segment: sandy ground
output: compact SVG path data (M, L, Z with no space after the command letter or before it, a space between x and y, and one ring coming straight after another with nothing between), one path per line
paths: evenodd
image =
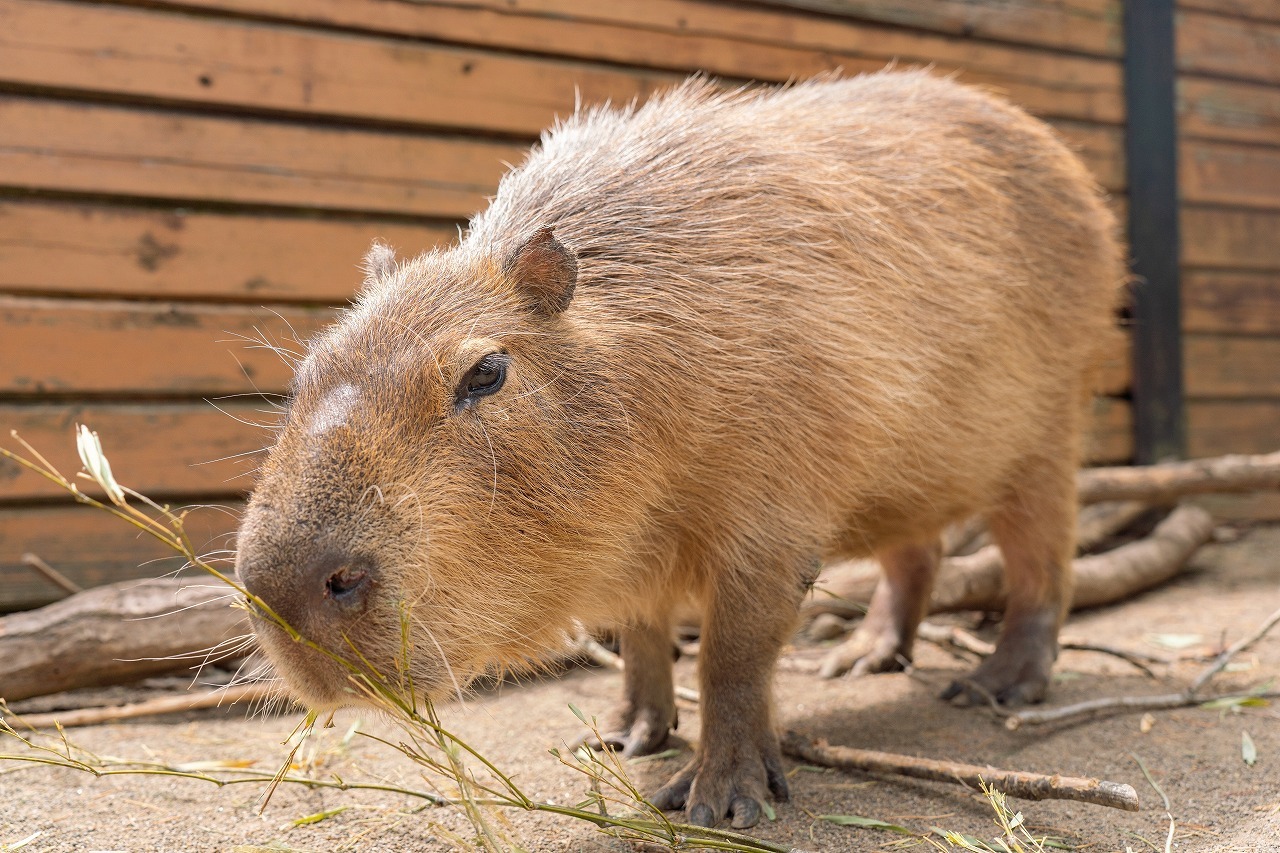
M1137 769L1137 755L1167 793L1178 826L1172 849L1183 851L1260 851L1280 849L1280 722L1270 706L1228 712L1200 709L1154 712L1154 726L1143 734L1137 714L1009 733L984 710L951 708L933 697L963 663L926 644L918 653L916 673L826 682L801 672L782 670L776 682L781 723L838 743L1041 772L1093 776L1133 784L1143 801L1142 812L1128 813L1075 803L1014 801L1030 825L1089 852L1163 849L1168 820L1156 794ZM401 794L281 788L261 810L262 783L218 788L200 781L138 776L99 778L67 770L0 761L0 850L53 851L452 850L448 835L468 837L468 824L457 812L427 808ZM1073 616L1064 636L1159 652L1152 635L1198 635L1204 648L1244 635L1280 605L1280 527L1249 529L1235 542L1205 547L1186 574L1163 588L1124 604ZM812 770L790 762L792 801L777 807L777 820L757 827L757 835L809 850L933 850L923 842L880 831L836 826L815 817L830 813L866 815L924 831L935 825L989 839L995 835L990 806L972 792L956 786ZM580 669L522 684L503 685L441 710L445 721L538 798L568 805L581 800L587 787L582 776L559 766L547 750L575 736L580 726L567 707L571 701L588 713L604 714L620 691L620 677L612 672ZM247 759L269 772L279 765L298 715L245 718L241 712L214 711L72 730L74 742L101 755L175 763ZM1108 695L1169 693L1192 679L1200 664L1180 664L1152 680L1112 657L1069 651L1060 660L1052 704ZM313 745L324 775L422 789L430 785L403 756L365 737L341 743L356 715L346 714ZM510 834L530 851L631 850L572 820L507 812ZM1280 674L1280 637L1277 631L1214 683L1222 689L1254 687ZM654 789L685 760L683 756L633 765L631 773L644 789ZM28 711L104 698L138 698L145 689L33 700ZM1258 749L1252 768L1242 760L1241 731L1247 731ZM294 827L295 820L341 806L348 808L321 822ZM697 709L683 707L680 733L697 732ZM694 685L693 665L681 660L676 672L680 683ZM388 724L366 718L363 728L394 737ZM790 653L793 660L813 659L821 650L800 648Z

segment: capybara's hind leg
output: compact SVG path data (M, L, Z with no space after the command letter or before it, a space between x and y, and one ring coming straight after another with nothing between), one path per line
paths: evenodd
M645 624L627 628L620 635L621 656L624 663L625 699L602 733L604 742L625 756L654 753L663 746L671 730L677 725L672 668L674 647L669 624ZM594 748L599 748L600 744L593 735L585 741Z
M852 636L829 652L823 661L820 673L823 678L831 678L851 671L855 675L901 670L904 663L911 660L913 645L919 623L926 615L933 583L941 557L941 542L936 540L927 544L911 543L887 548L878 553L882 574L874 593L866 616Z
M1072 585L1071 562L1074 546L1076 454L1064 451L1059 457L1047 455L1024 463L988 521L994 538L1003 552L1008 596L1002 630L996 649L969 677L952 683L942 694L944 699L955 699L961 703L984 702L990 697L1009 705L1039 702L1044 698L1058 650L1058 633L1070 605Z

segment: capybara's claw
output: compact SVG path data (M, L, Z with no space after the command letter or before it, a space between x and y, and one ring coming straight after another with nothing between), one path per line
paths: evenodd
M830 650L823 660L819 672L820 677L830 679L849 673L855 677L877 673L902 671L910 656L902 648L896 633L885 632L870 636L859 628L852 636Z
M591 731L585 732L574 744L575 749L582 746L599 751L607 746L624 757L630 757L655 753L664 745L670 732L669 728L652 726L647 721L638 720L628 728L616 730L601 734Z
M776 747L762 755L738 755L726 761L714 761L695 758L650 799L651 804L662 810L673 810L686 806L689 824L711 827L728 815L735 829L748 829L759 822L768 790L779 802L789 799L788 785Z
M761 804L754 799L746 796L738 796L731 802L729 811L732 818L731 824L734 829L744 829L753 827L758 823L762 812Z
M698 764L696 759L681 770L649 799L651 804L662 811L670 811L683 808L688 800L690 790L697 771Z
M626 708L615 713L616 724L605 727L605 732L586 731L575 741L574 749L585 745L594 750L601 750L606 746L625 757L630 757L655 753L663 747L670 733L678 724L677 713L673 707L667 711L654 708L636 709Z

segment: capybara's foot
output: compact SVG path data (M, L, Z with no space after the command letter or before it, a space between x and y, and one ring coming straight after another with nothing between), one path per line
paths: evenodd
M955 680L941 693L941 698L962 706L987 703L993 699L1001 705L1019 705L1043 702L1050 680L1052 667L1057 655L1056 626L1050 631L1029 626L1005 631L993 654L984 661L968 677Z
M747 829L757 824L763 811L763 804L770 792L778 802L788 800L789 793L779 748L773 734L768 734L768 744L761 748L749 742L739 743L738 748L728 753L699 754L650 799L652 804L665 811L686 808L689 822L697 826L713 827L726 816L730 816L733 829Z
M626 757L656 753L664 745L671 731L677 727L678 722L676 710L673 705L669 710L660 710L656 708L626 709L616 714L614 724L605 726L598 737L595 732L587 732L578 740L577 745L584 745L600 751L605 745Z
M903 670L911 655L910 644L905 642L900 633L887 624L878 630L870 629L865 623L844 642L830 650L823 660L819 672L821 678L834 678L849 672L855 677L870 674Z

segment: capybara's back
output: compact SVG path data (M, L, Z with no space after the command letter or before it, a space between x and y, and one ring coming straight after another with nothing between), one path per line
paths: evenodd
M948 694L1034 702L1044 693L1069 595L1075 477L1090 386L1113 332L1112 312L1123 273L1113 220L1086 169L1044 124L991 95L919 72L820 80L780 89L729 93L695 80L636 109L588 109L548 133L455 248L401 264L375 251L369 292L301 368L291 420L268 464L242 533L241 571L268 596L292 597L277 565L297 561L280 529L298 513L328 517L343 500L307 498L301 480L328 492L345 489L354 516L371 486L408 483L416 501L392 548L350 524L331 522L371 558L317 557L326 589L357 604L369 648L394 657L392 602L411 598L423 614L419 684L442 690L450 675L539 653L577 623L619 628L628 676L627 701L606 738L630 753L657 748L674 724L669 645L672 607L691 600L703 610L704 732L696 758L656 799L706 824L732 812L737 826L755 822L766 788L786 792L767 708L772 665L820 558L877 553L887 572L859 635L828 659L827 673L888 669L907 658L936 567L939 530L961 517L985 513L1006 557L1010 603L998 652ZM323 698L323 666L280 651L301 688ZM417 358L432 365L412 382L361 383L361 375L394 376ZM359 467L351 483L313 470L326 464Z

